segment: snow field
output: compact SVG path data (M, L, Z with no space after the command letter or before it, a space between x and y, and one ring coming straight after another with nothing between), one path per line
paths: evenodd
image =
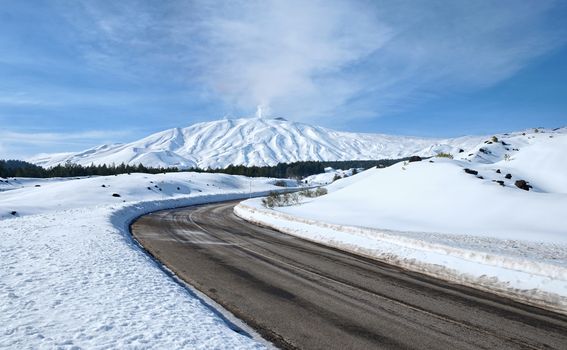
M259 199L242 202L234 211L247 220L276 228L281 231L361 254L444 279L505 295L529 303L567 313L567 180L567 136L564 129L553 131L541 129L489 138L468 151L456 152L453 159L436 157L416 162L403 162L384 169L372 169L327 185L328 195L307 199L298 205L280 207L270 210L262 207ZM527 192L514 184L521 179L534 186Z
M39 188L35 187L36 181L17 179L20 184L30 183L27 187L9 190L0 194L0 212L17 207L20 216L0 219L0 347L23 349L52 348L134 349L139 348L196 349L256 349L271 347L243 325L244 333L238 332L195 294L172 278L132 240L128 230L129 223L139 215L161 209L247 197L251 181L243 177L213 174L175 174L155 175L139 174L69 180L43 180ZM255 195L275 189L272 179L253 179L252 188ZM146 190L150 180L159 185L162 190ZM122 193L120 198L111 197L112 192ZM187 192L179 194L177 187ZM111 189L101 187L102 182Z

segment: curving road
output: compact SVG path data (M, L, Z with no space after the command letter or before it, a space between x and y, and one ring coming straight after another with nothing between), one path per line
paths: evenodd
M451 284L368 259L316 244L248 223L232 214L235 202L219 203L158 212L141 217L131 227L133 235L149 252L184 280L226 308L255 329L263 336L281 348L324 349L567 349L567 317L517 303L472 289Z

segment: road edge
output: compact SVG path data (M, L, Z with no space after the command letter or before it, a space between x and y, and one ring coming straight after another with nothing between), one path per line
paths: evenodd
M265 338L251 326L244 321L234 315L234 314L182 279L146 249L134 236L131 230L132 224L142 216L161 211L201 205L247 199L267 195L270 191L261 191L252 193L239 191L219 194L212 194L190 197L139 202L133 203L120 208L112 213L110 217L110 222L123 236L134 249L138 249L148 257L156 267L182 287L191 297L195 298L224 322L227 327L234 332L250 338L265 346L268 349L276 349L276 346L270 341Z
M345 232L333 226L341 226L354 232L362 230L361 228L330 224L309 219L298 218L284 213L249 205L243 202L234 207L234 214L240 218L254 224L271 228L280 232L361 256L399 267L449 282L472 288L507 298L511 300L557 313L567 316L567 298L558 294L541 291L526 290L511 288L504 283L488 277L480 283L478 279L454 269L443 266L401 256L388 252L383 251L378 254L374 249L369 249L332 240L317 239L304 233L310 230L324 231L328 230L345 234Z

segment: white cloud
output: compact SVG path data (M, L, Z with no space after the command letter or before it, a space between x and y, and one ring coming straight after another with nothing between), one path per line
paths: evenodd
M439 1L347 1L251 0L247 1L141 2L85 2L83 8L70 14L86 40L84 53L91 63L124 74L138 75L167 74L166 78L183 80L192 85L203 85L211 97L221 99L237 110L245 110L252 114L258 105L269 107L275 114L307 119L333 115L343 119L381 115L450 91L482 88L497 83L514 75L536 58L565 44L565 26L558 27L548 17L561 2L549 0Z
M51 152L52 150L77 151L81 150L96 144L109 143L113 140L120 139L131 135L131 131L114 131L92 130L76 132L24 132L5 130L0 130L0 159L16 159L25 158L38 153L38 150L47 149Z
M28 132L6 131L0 131L0 140L2 140L4 147L13 143L41 146L41 145L60 144L82 144L94 141L107 140L123 137L129 135L130 131L113 131L91 130L89 131L73 132L65 133L43 132Z

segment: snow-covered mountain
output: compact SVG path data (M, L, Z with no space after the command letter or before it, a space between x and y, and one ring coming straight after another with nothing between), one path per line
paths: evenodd
M164 166L214 168L223 168L231 164L238 165L274 165L280 162L288 162L314 160L323 161L398 158L416 154L425 156L432 155L442 151L456 153L461 149L468 149L476 145L487 137L464 137L452 139L435 139L377 134L341 132L321 127L290 121L280 118L271 119L262 118L228 119L200 123L184 128L176 128L163 131L131 143L103 145L77 153L66 153L42 155L29 160L46 168L69 161L80 165L101 164L140 164L155 167Z

